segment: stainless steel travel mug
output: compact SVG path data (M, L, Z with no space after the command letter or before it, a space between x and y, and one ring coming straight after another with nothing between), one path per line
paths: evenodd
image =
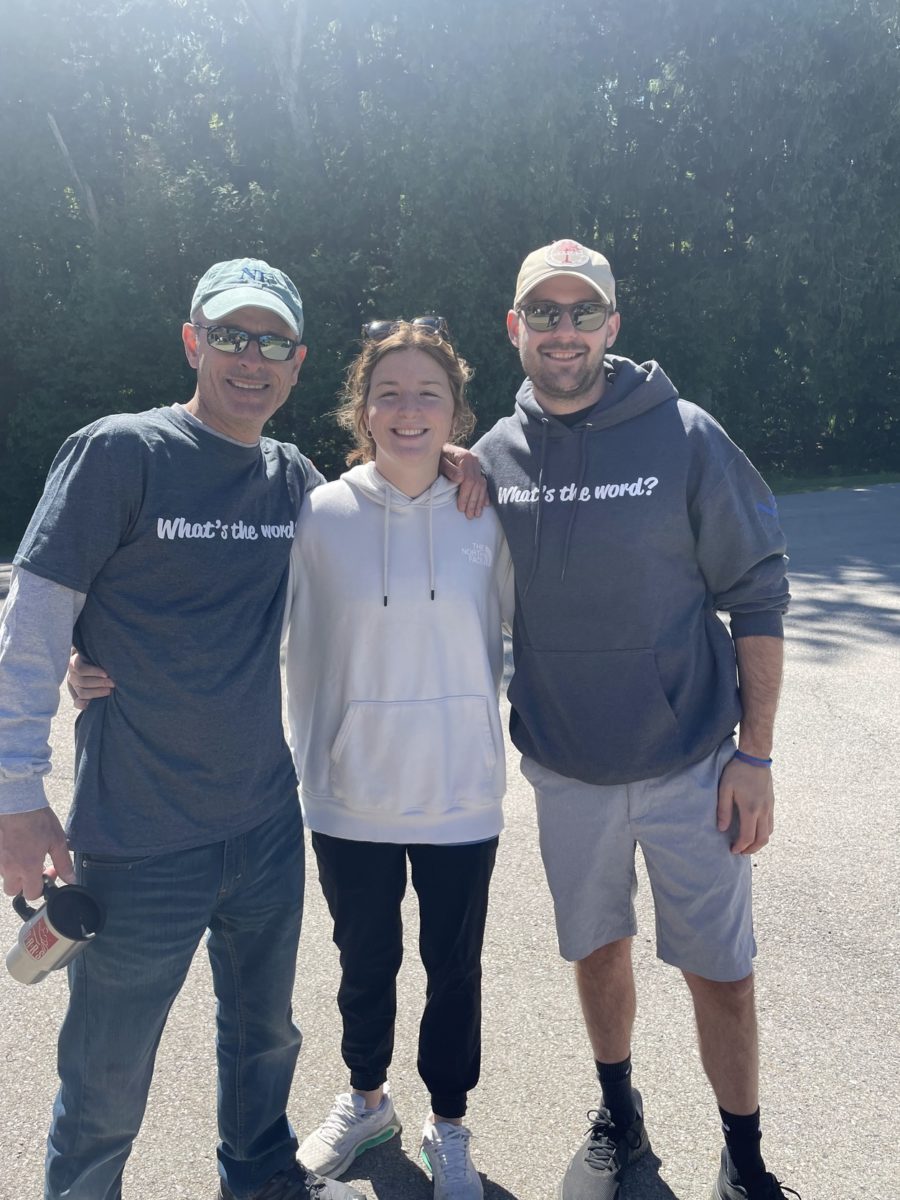
M25 984L38 983L54 970L61 968L85 948L103 928L105 914L102 906L85 888L78 885L56 886L53 880L44 876L44 904L38 909L31 907L20 892L12 901L13 908L25 923L20 930L17 941L6 956L6 965L13 978Z

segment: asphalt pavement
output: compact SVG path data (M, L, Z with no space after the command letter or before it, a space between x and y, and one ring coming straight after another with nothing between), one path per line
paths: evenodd
M779 502L791 549L793 604L789 618L787 668L776 746L777 826L773 842L754 859L758 1002L761 1024L764 1151L772 1169L807 1200L898 1200L900 1165L895 1124L900 1095L897 815L900 667L900 484L786 497ZM570 969L557 956L550 906L537 851L531 795L510 752L507 820L495 876L484 960L484 1046L482 1082L471 1098L468 1121L487 1200L551 1200L598 1096ZM642 872L635 957L639 1004L633 1058L653 1151L625 1175L620 1200L707 1200L717 1168L720 1135L715 1104L702 1075L686 989L675 972L655 959L652 904ZM215 1194L215 1072L210 974L201 950L168 1022L145 1123L125 1174L125 1198L210 1200ZM0 1200L39 1200L43 1145L55 1084L55 1035L65 1003L64 977L27 988L0 976ZM339 966L313 867L311 872L294 1006L305 1036L289 1112L301 1136L320 1121L345 1082L335 1001ZM427 1099L415 1069L415 1037L424 984L415 950L416 902L406 899L407 957L400 978L396 1054L390 1077L403 1135L360 1159L348 1178L377 1200L430 1200L430 1186L416 1159ZM52 804L64 814L72 785L72 708L64 700L52 730L55 768L49 782ZM11 945L19 920L0 903L0 942Z

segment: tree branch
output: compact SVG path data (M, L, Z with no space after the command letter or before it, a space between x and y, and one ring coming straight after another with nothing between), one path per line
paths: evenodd
M47 112L47 119L52 132L63 157L75 182L77 188L82 197L87 214L96 232L100 233L100 222L97 207L90 186L81 179L57 123L52 114Z

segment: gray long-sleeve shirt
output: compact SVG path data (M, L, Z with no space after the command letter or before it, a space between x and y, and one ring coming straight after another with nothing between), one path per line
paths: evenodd
M34 574L20 567L13 567L9 594L0 621L0 814L29 811L48 806L42 778L50 771L49 730L59 702L59 691L68 660L74 625L85 603L85 594Z

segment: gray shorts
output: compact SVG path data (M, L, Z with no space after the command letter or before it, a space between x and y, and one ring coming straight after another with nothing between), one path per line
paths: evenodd
M521 770L535 790L542 859L553 898L560 954L570 962L585 958L596 949L637 932L634 899L636 893L635 846L640 845L645 861L655 905L657 956L665 962L711 980L732 981L749 976L756 947L752 925L750 856L730 853L734 831L719 832L716 825L718 780L735 749L730 737L714 753L693 766L656 778L623 785L597 786L562 776L524 757Z

